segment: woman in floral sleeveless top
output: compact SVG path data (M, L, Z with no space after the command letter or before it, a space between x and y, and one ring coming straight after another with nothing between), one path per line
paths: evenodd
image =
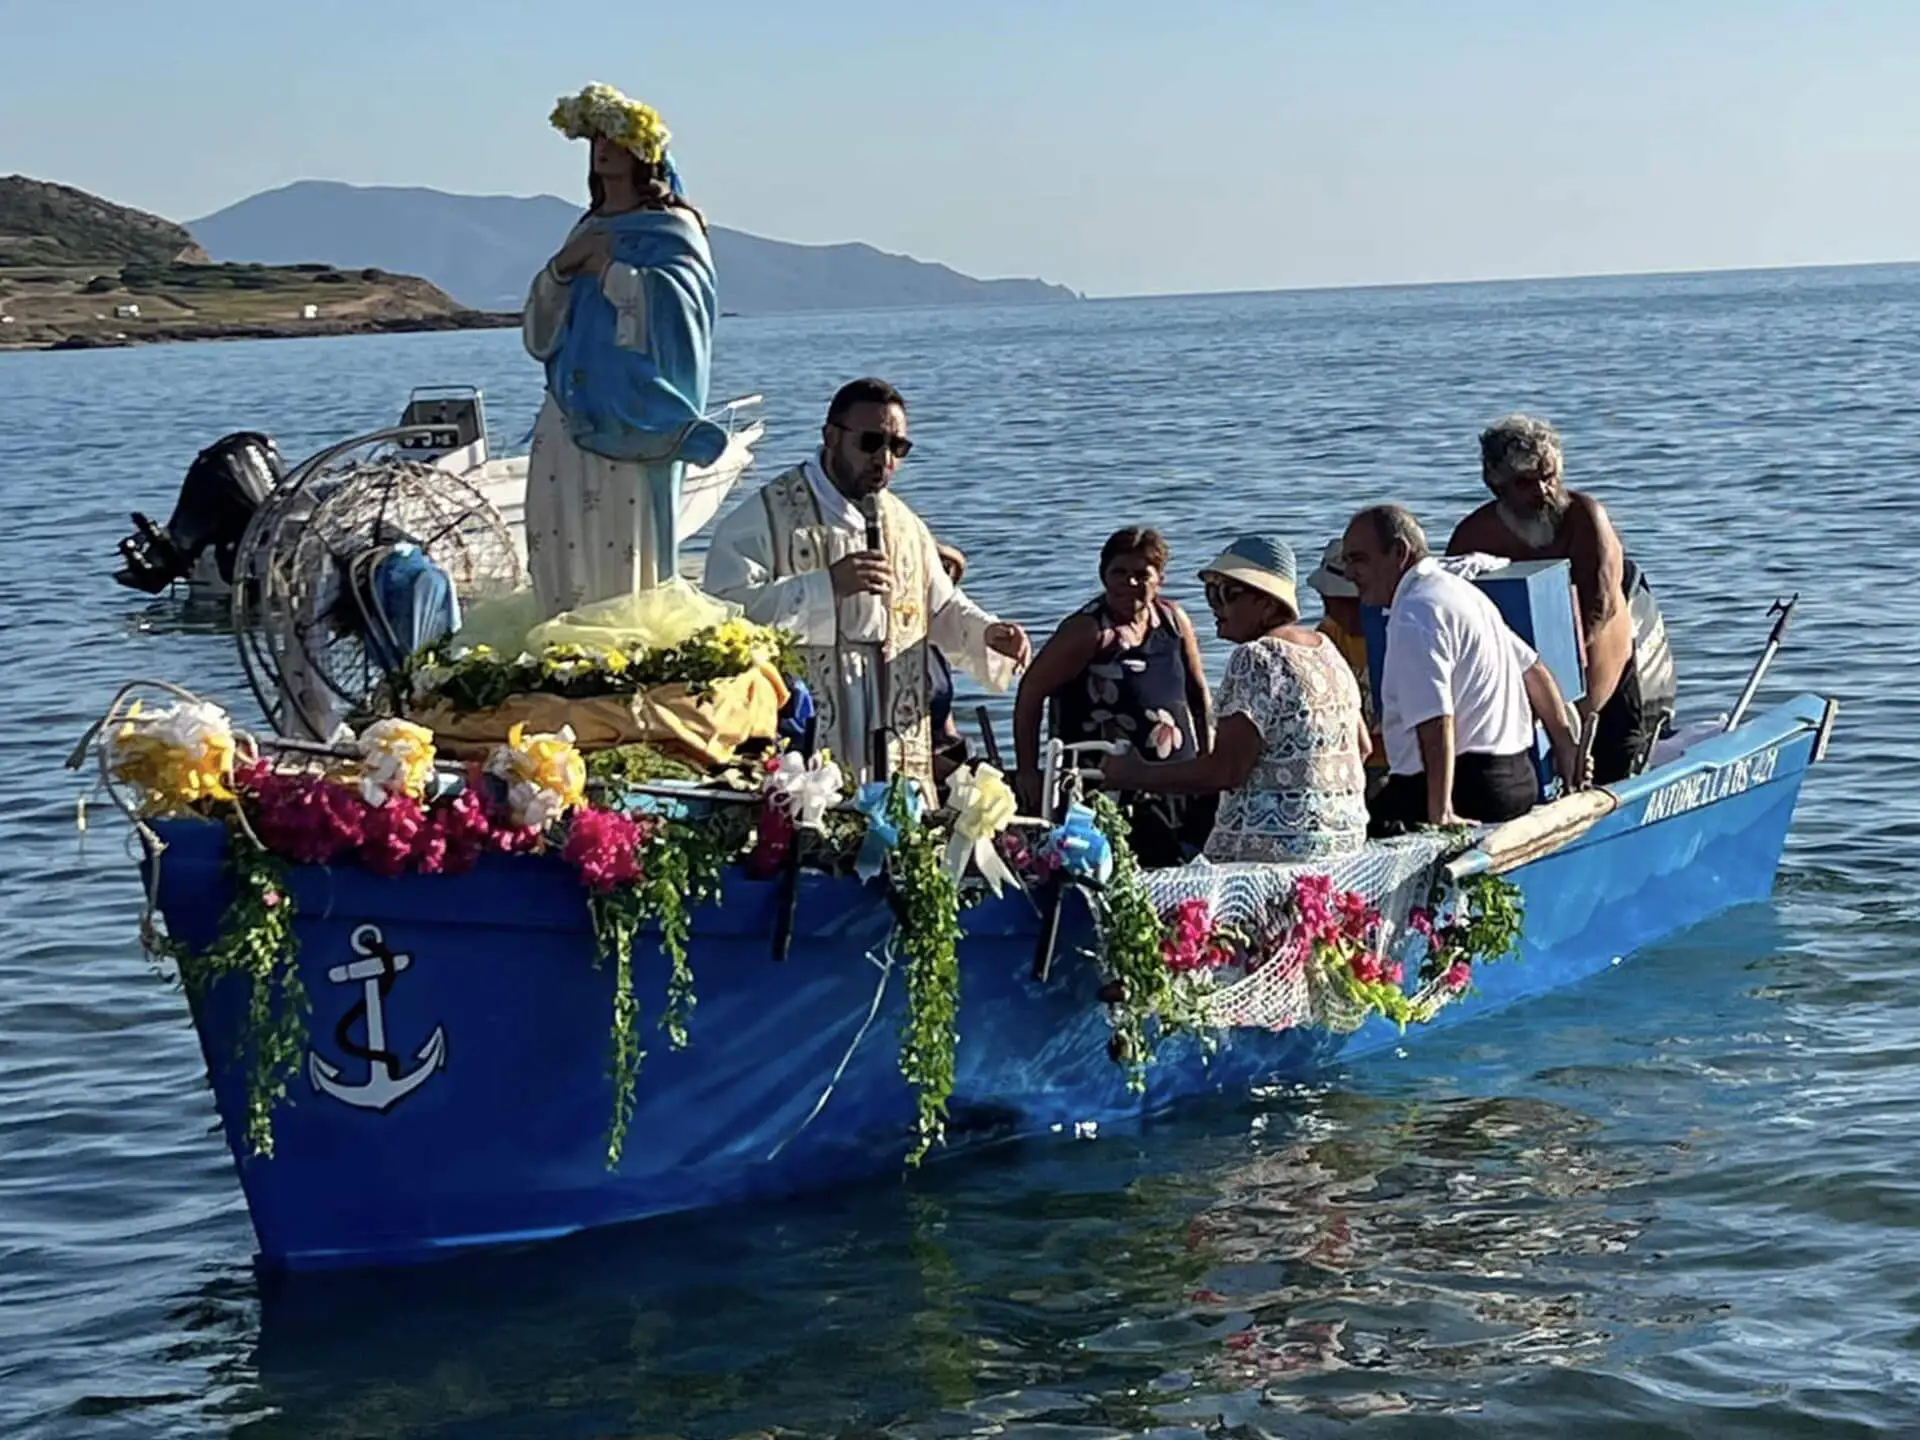
M1110 759L1104 768L1109 785L1175 792L1222 791L1216 820L1203 852L1209 860L1293 863L1333 859L1356 852L1367 842L1364 763L1370 747L1354 675L1331 638L1298 626L1294 554L1285 542L1267 537L1241 536L1201 575L1221 638L1237 642L1215 704L1218 720L1212 754L1180 763L1157 765L1137 751Z

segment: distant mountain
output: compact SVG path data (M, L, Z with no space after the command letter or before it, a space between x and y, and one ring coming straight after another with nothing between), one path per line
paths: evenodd
M15 174L0 179L0 266L66 266L91 263L130 262L160 265L206 262L208 258L185 228L154 215L117 205L72 187Z
M519 309L533 273L552 255L582 212L579 206L554 197L464 196L420 188L363 187L334 182L303 181L256 195L187 225L193 236L215 259L280 264L321 261L346 268L374 267L427 277L463 304L486 310ZM885 253L862 243L810 246L771 240L716 226L711 233L723 309L743 313L981 303L1015 304L1065 301L1080 298L1064 287L1026 279L978 280L943 266Z

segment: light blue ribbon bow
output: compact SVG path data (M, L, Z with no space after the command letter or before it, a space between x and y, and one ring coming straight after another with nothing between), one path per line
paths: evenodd
M859 787L854 800L855 807L866 819L866 832L855 862L855 873L863 881L870 881L883 871L887 857L899 844L899 831L889 815L891 786L888 782L872 781ZM908 813L916 822L922 817L923 805L918 788L909 783L905 790Z
M1110 842L1098 827L1092 809L1082 804L1071 805L1062 823L1049 833L1042 846L1042 853L1055 860L1067 873L1090 877L1103 885L1110 877L1114 866Z

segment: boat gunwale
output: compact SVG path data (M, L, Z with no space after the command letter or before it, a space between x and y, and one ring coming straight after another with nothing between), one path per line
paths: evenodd
M1669 786L1695 775L1716 773L1771 748L1786 747L1804 735L1817 737L1833 701L1809 690L1761 711L1737 728L1703 740L1664 765L1598 789L1613 798L1606 812L1567 825L1565 834L1553 829L1536 836L1540 817L1594 792L1586 791L1541 805L1517 819L1483 829L1470 849L1447 864L1446 872L1456 880L1484 872L1505 874L1546 858L1604 843L1631 828L1636 830L1666 824L1718 805L1725 797L1718 797L1704 805L1647 820L1643 815L1632 827L1610 824ZM1821 757L1810 756L1807 764L1773 774L1750 790L1798 781Z

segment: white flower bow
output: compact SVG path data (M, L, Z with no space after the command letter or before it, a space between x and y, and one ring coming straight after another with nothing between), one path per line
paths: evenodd
M208 700L184 701L168 707L153 716L146 726L147 732L160 744L190 755L229 747L233 739L230 717L224 709Z
M229 715L217 705L198 700L181 702L149 712L136 700L115 732L102 743L112 774L141 791L144 813L167 813L204 799L227 800L233 798L229 787L238 748Z
M565 812L584 803L585 769L570 725L557 732L526 735L524 724L515 724L509 731L506 744L496 747L487 760L486 772L507 780L507 805L510 822L516 826L543 829Z
M780 754L773 768L767 774L762 788L769 803L782 811L798 829L822 829L825 812L841 802L844 794L843 774L837 763L820 754L809 760L790 750Z
M948 805L956 814L955 824L944 854L945 869L958 882L970 859L997 897L1008 882L1017 883L997 851L993 840L1011 823L1017 808L1014 795L998 768L984 762L955 772L949 783Z
M369 726L355 742L360 754L360 792L369 805L383 806L392 795L422 797L433 774L435 751L431 729L396 718L385 718Z

